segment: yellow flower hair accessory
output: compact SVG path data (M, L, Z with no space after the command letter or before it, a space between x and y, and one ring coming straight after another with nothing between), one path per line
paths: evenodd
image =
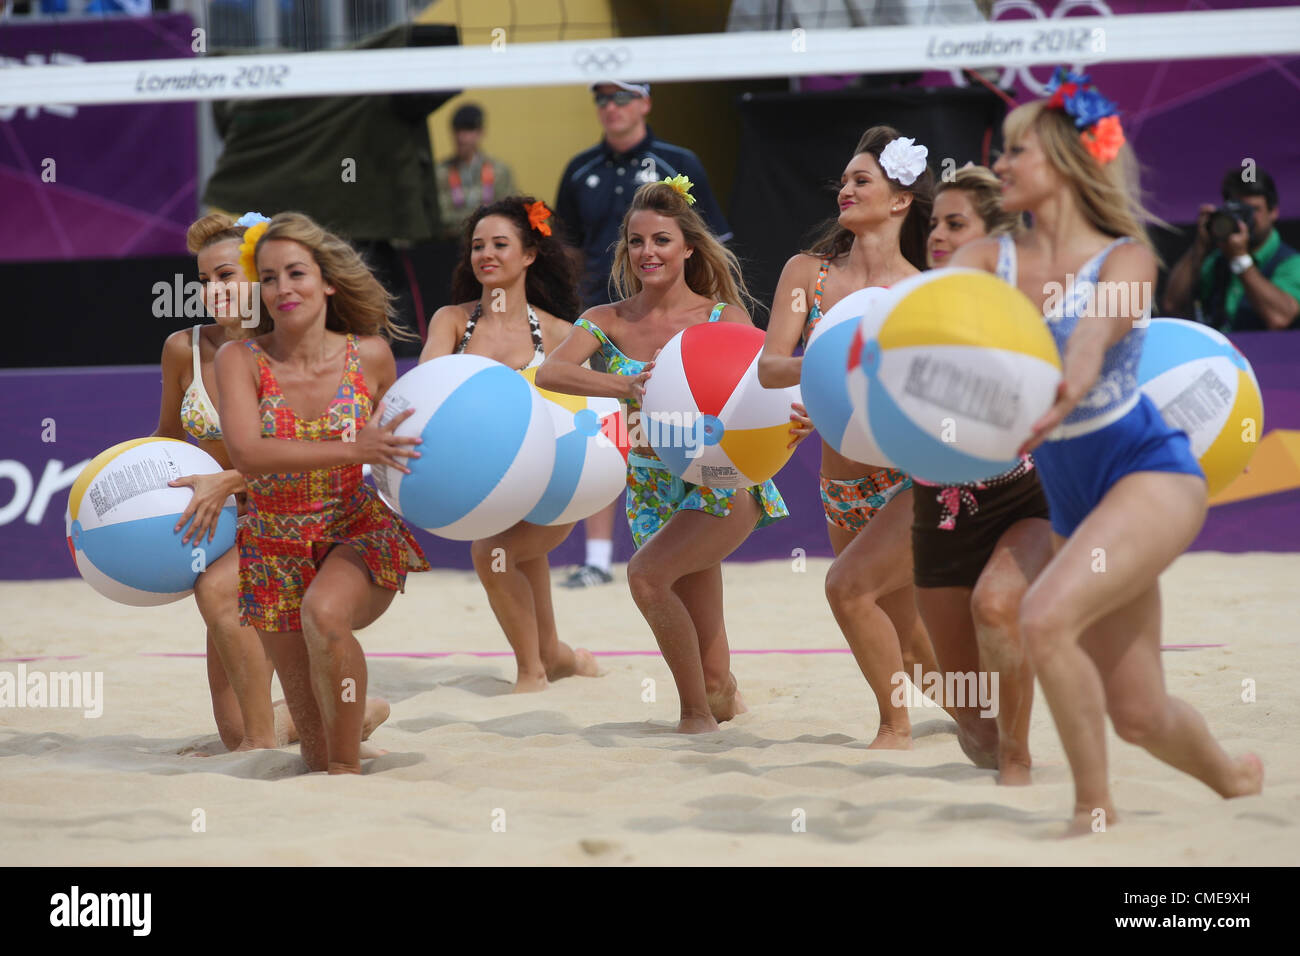
M249 282L259 282L255 261L255 251L257 243L269 226L270 220L265 220L250 227L244 232L243 239L239 248L240 262L243 271Z
M685 174L680 174L674 177L667 177L661 182L670 186L675 189L678 193L684 197L688 205L694 205L696 201L694 197L690 195L690 189L694 186Z

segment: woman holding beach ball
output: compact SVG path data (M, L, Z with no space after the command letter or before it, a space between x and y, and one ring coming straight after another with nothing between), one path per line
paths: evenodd
M1159 574L1192 543L1206 516L1206 483L1184 433L1168 426L1138 387L1137 371L1147 327L1142 297L1104 295L1108 282L1153 289L1158 264L1140 220L1135 157L1126 143L1117 108L1085 77L1057 70L1050 98L1017 106L1003 122L1006 151L996 164L1006 211L1031 213L1033 225L1017 236L1005 235L972 243L953 256L953 264L993 271L1039 306L1062 355L1064 376L1054 406L1035 424L1021 451L1033 451L1050 507L1054 556L1032 584L1021 606L1020 630L1065 749L1076 785L1071 832L1085 833L1117 819L1108 780L1104 718L1108 713L1119 736L1208 785L1225 798L1261 792L1264 768L1256 756L1230 757L1215 740L1197 710L1166 692L1160 657L1161 619ZM1059 288L1075 290L1061 301ZM1118 314L1104 314L1114 301Z

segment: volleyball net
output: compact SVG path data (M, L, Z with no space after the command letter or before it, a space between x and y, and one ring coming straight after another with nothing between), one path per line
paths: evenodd
M1280 56L1300 53L1300 10L1295 6L1100 16L1054 16L1050 19L996 19L964 24L763 30L708 34L634 37L554 42L514 42L507 27L491 28L489 42L475 46L190 57L158 60L84 63L9 63L0 72L0 107L22 107L49 103L88 105L416 92L441 88L485 89L599 83L603 78L663 82L1021 67L1066 64L1082 67L1105 63Z

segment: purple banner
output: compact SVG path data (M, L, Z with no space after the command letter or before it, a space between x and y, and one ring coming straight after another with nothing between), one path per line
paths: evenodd
M197 212L197 111L194 103L153 103L139 106L79 106L52 104L0 109L0 260L17 261L99 258L185 253L184 234ZM116 17L32 23L7 22L0 32L0 64L60 66L88 62L193 57L192 19L186 13L151 17Z
M84 463L112 444L152 433L157 422L161 380L157 366L0 371L0 570L0 581L69 577L77 574L66 545L64 521L68 490ZM1226 551L1300 551L1300 374L1300 333L1239 333L1232 339L1252 363L1264 394L1265 432L1248 474L1225 493L1246 497L1214 506L1192 549ZM792 559L797 549L814 556L830 556L818 483L820 444L814 439L805 442L777 479L792 517L753 534L732 557L737 560ZM468 545L415 531L430 560L436 567L471 568ZM578 529L552 555L552 567L582 563L582 532ZM615 559L623 561L633 552L626 523L620 516L615 525ZM399 363L399 372L412 367L410 360Z
M1283 219L1297 217L1296 185L1300 183L1300 151L1296 147L1294 117L1300 117L1300 58L1261 57L1244 59L1176 60L1135 63L1105 63L1087 69L1105 95L1119 104L1125 131L1143 165L1152 211L1169 222L1184 223L1196 220L1199 204L1219 202L1219 183L1228 169L1241 169L1244 160L1251 159L1279 183ZM1041 20L1045 45L1062 38L1057 29L1075 17L1189 12L1287 6L1279 0L1061 0L1018 0L998 4L998 20ZM1018 101L1041 97L1053 70L1048 67L1005 68L995 81L1000 87L1014 87ZM978 81L958 71L935 71L922 76L924 86L969 85ZM1068 52L1062 52L1062 65L1077 69Z

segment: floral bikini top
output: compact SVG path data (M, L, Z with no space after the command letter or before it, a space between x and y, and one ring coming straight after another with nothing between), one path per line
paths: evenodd
M625 355L610 339L606 333L589 320L584 317L576 320L573 326L586 330L598 339L601 345L601 353L609 372L616 374L634 376L641 373L650 362L633 359ZM708 322L718 321L726 304L718 301L711 311ZM627 402L629 412L639 411L639 404L630 398Z
M196 439L202 441L212 441L221 440L222 435L218 413L206 390L201 373L199 341L201 326L195 325L192 329L192 355L193 377L190 385L185 392L180 406L180 419L184 430Z

